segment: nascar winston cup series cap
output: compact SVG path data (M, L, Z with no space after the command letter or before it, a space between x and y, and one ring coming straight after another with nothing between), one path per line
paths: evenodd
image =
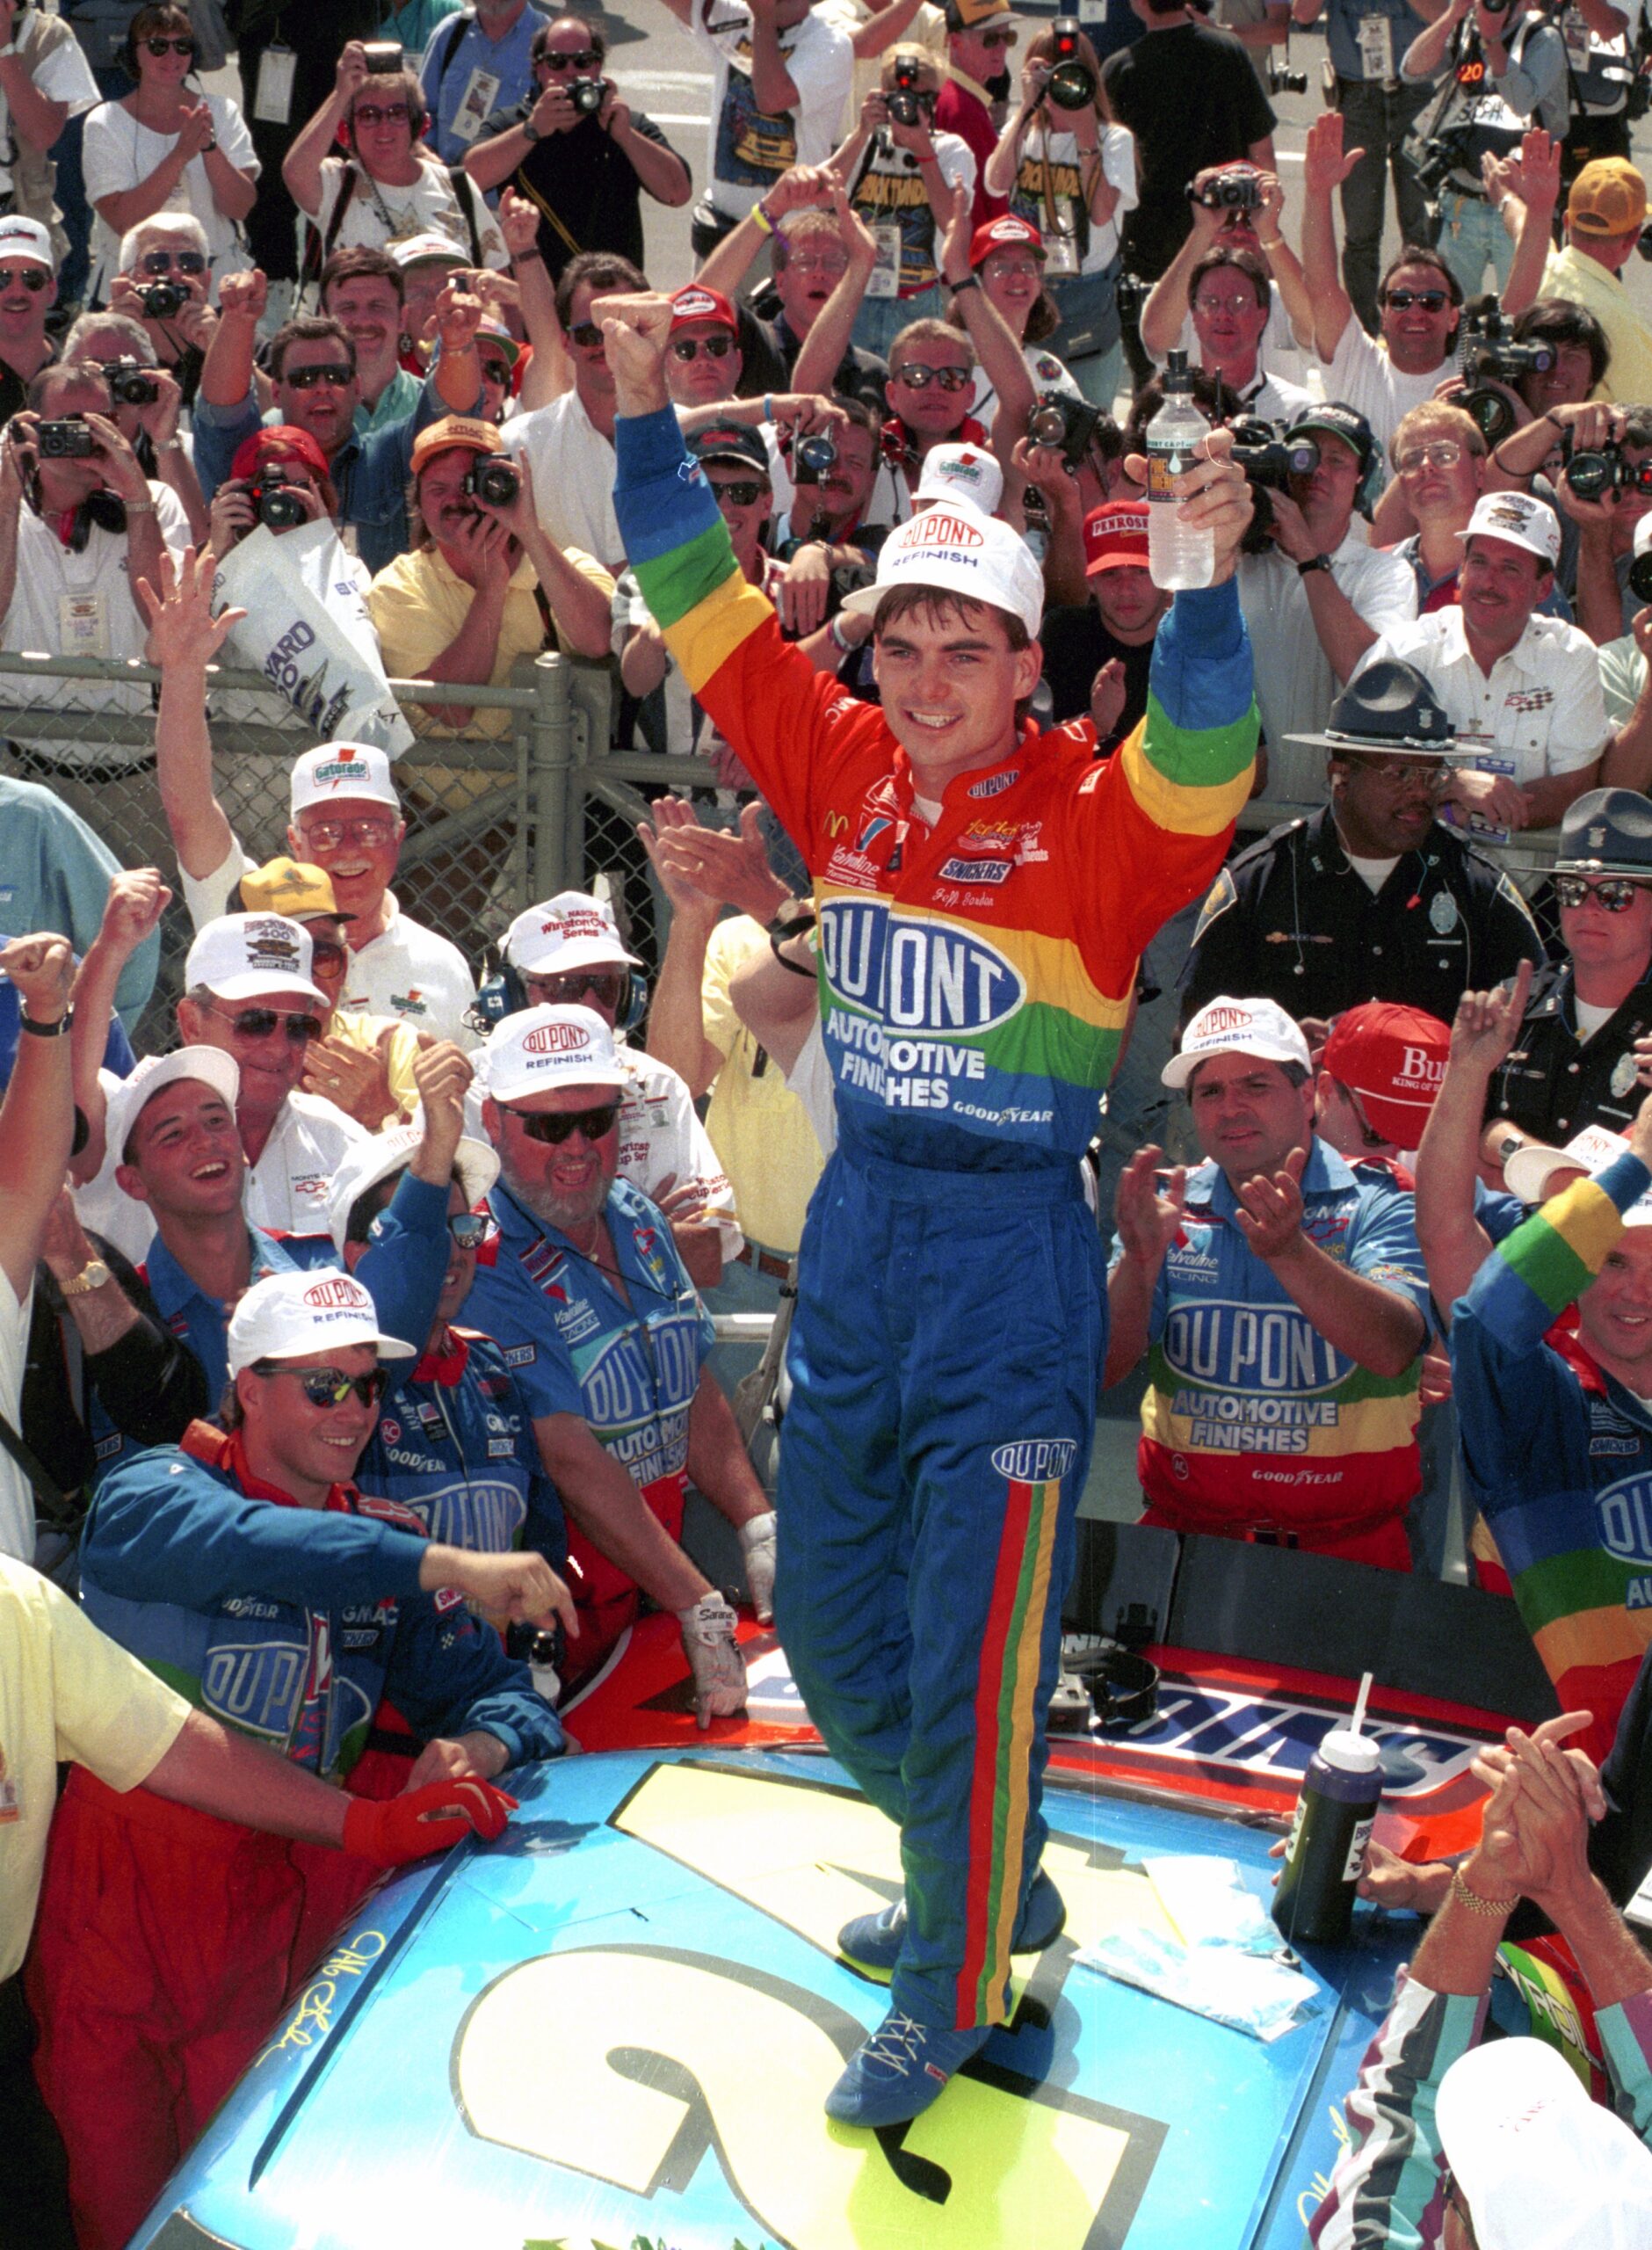
M542 1091L588 1087L620 1091L625 1084L612 1033L604 1020L592 1010L580 1005L543 1005L509 1015L494 1027L481 1057L480 1072L488 1092L497 1102L510 1102Z
M889 535L880 552L874 584L849 593L841 606L852 613L873 614L886 594L904 588L924 588L988 604L1018 616L1035 640L1042 620L1044 585L1041 570L1024 541L1010 526L989 516L970 503L954 497L910 519Z
M232 1376L259 1361L291 1359L362 1344L373 1345L385 1359L416 1358L416 1346L380 1333L373 1299L365 1287L345 1272L322 1270L275 1274L255 1284L243 1296L228 1325L228 1367Z
M1194 1015L1185 1032L1181 1049L1161 1071L1162 1084L1175 1089L1185 1088L1199 1062L1218 1055L1238 1053L1311 1070L1311 1059L1305 1037L1297 1024L1277 1004L1266 999L1238 999L1219 995Z
M292 770L290 809L293 817L314 804L334 799L354 799L380 802L399 810L399 801L391 776L388 757L380 748L348 742L334 742L307 751L296 760Z
M220 998L233 1000L278 993L291 993L315 1003L326 1013L332 1005L311 980L312 941L301 925L278 914L242 914L224 916L205 925L192 942L185 963L185 991L204 986Z
M1557 1177L1560 1173L1593 1175L1629 1150L1627 1138L1600 1126L1589 1126L1561 1148L1534 1142L1525 1144L1511 1154L1503 1165L1503 1179L1508 1190L1527 1204L1540 1204L1563 1184Z
M506 931L503 949L505 960L523 974L536 976L554 975L584 968L643 964L622 945L612 907L594 896L568 890L519 914Z

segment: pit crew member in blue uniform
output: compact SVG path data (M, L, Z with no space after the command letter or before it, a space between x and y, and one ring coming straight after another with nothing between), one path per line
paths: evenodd
M1061 1904L1040 1872L1044 1731L1105 1338L1102 1258L1077 1172L1127 1019L1140 954L1162 925L1213 879L1250 781L1257 736L1250 652L1230 572L1251 504L1217 434L1177 500L1213 538L1211 587L1176 598L1156 638L1146 722L1102 765L1088 727L1040 737L1026 715L1040 672L1041 572L1022 540L960 498L899 526L880 552L876 584L847 600L870 614L881 708L857 703L783 639L772 605L742 577L714 495L687 458L663 376L671 301L641 295L598 301L618 392L616 512L637 581L688 684L769 800L811 869L820 915L822 1035L836 1081L840 1144L813 1200L803 1244L779 1512L786 1527L776 1620L812 1717L873 1801L902 1828L904 1901L841 1934L856 1962L891 1971L891 2010L827 2099L834 2118L874 2127L917 2116L1006 2016L1012 1947L1053 1936Z
M481 1072L489 1090L483 1121L503 1169L489 1202L499 1232L481 1256L468 1309L475 1324L497 1339L532 1410L540 1456L569 1516L569 1574L579 1602L579 1632L569 1658L583 1673L602 1658L638 1614L642 1596L677 1615L693 1675L699 1724L743 1709L746 1686L732 1611L678 1544L688 1478L740 1532L752 1600L761 1619L769 1614L774 1568L774 1514L747 1456L727 1399L704 1364L714 1336L660 1208L616 1174L620 1106L627 1078L605 1020L587 1007L540 1005L505 1018L491 1032Z
M228 1354L234 1388L224 1429L196 1423L179 1448L156 1448L120 1465L101 1485L83 1537L82 1594L91 1619L198 1705L330 1781L342 1780L360 1752L381 1695L391 1695L425 1741L407 1789L446 1775L491 1779L522 1760L556 1755L564 1741L558 1720L464 1599L496 1615L545 1624L572 1610L567 1590L540 1556L475 1555L431 1542L404 1510L363 1495L351 1480L383 1386L380 1358L411 1358L415 1347L381 1333L368 1291L345 1273L275 1274L249 1289L230 1322ZM80 1769L72 1776L50 1840L29 1994L41 2036L36 2073L69 2149L71 2196L84 2250L116 2250L266 2034L291 1978L308 1964L292 1956L305 1904L304 1880L285 1844L135 1789L121 1797Z

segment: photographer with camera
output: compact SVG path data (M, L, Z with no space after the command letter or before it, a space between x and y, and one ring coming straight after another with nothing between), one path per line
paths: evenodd
M566 654L599 658L608 654L614 581L593 557L576 548L563 549L542 530L535 508L532 467L526 457L508 460L499 430L485 422L450 416L426 427L413 445L412 468L417 518L412 551L397 557L373 581L367 601L391 676L508 686L514 661L554 643ZM424 702L439 732L470 728L481 735L508 733L512 715L431 700Z
M1260 262L1268 282L1266 317L1255 346L1256 369L1237 388L1247 388L1262 375L1276 374L1297 391L1302 388L1300 352L1314 344L1315 317L1299 262L1281 233L1285 195L1277 176L1244 163L1205 170L1188 184L1192 230L1141 308L1141 344L1156 366L1162 366L1170 350L1180 348L1190 359L1216 370L1211 359L1201 358L1204 342L1192 308L1194 272L1212 253L1245 251Z
M183 386L175 375L156 364L155 348L144 326L121 315L108 311L81 315L62 341L62 361L96 367L109 384L112 403L112 419L134 448L145 472L174 492L186 517L192 540L201 545L207 536L208 512L187 444L178 433L185 403Z
M1578 625L1602 648L1629 632L1641 601L1629 584L1636 526L1652 507L1652 409L1634 410L1589 401L1557 407L1511 433L1493 452L1487 482L1489 489L1532 490L1557 508L1562 519L1562 544L1556 577L1572 599Z
M1411 43L1402 62L1403 78L1437 84L1443 66L1448 71L1446 89L1428 122L1418 178L1427 192L1438 200L1440 224L1435 239L1467 296L1478 292L1487 264L1494 267L1499 289L1508 283L1514 246L1486 186L1482 162L1512 155L1533 123L1563 141L1570 112L1566 44L1541 0L1450 0L1450 5Z
M1260 254L1218 242L1197 258L1185 276L1184 301L1192 325L1196 365L1220 381L1231 398L1227 412L1241 410L1266 421L1289 423L1310 410L1314 403L1309 391L1277 375L1263 365L1262 348L1272 302L1269 269ZM1154 292L1167 286L1168 274ZM1144 345L1148 323L1144 313Z
M641 194L671 208L687 205L692 192L690 167L650 119L625 102L605 72L607 44L598 21L567 13L539 25L530 46L531 86L519 105L495 110L462 162L475 185L490 194L508 182L535 206L540 214L539 247L554 282L571 256L582 250L611 251L641 267L645 260Z
M211 275L206 232L191 212L163 212L133 228L120 241L118 271L108 279L108 311L139 322L150 341L154 362L174 374L181 386L185 410L193 410L205 353L217 324L217 316L207 302Z
M214 554L221 559L260 524L276 536L311 522L331 519L338 501L321 448L306 431L281 425L264 425L243 443L231 461L230 474L215 491L210 508L210 542ZM366 590L371 575L341 548L337 563Z

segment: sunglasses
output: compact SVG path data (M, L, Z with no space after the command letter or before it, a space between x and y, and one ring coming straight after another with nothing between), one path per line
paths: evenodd
M628 971L578 969L570 972L530 977L527 981L535 1005L566 1005L578 1004L587 992L601 1005L617 1011L627 991Z
M982 33L981 43L988 48L1009 48L1015 45L1018 38L1018 32L1011 30Z
M286 1375L297 1382L306 1401L317 1410L339 1407L353 1395L359 1405L375 1406L384 1393L388 1380L386 1370L377 1368L363 1375L352 1376L335 1368L294 1369L273 1361L263 1360L254 1362L250 1371L264 1379Z
M1414 291L1397 287L1388 292L1383 301L1387 307L1400 310L1409 309L1415 306L1431 312L1438 311L1449 302L1449 294L1443 290Z
M734 347L734 339L724 334L703 338L685 338L673 340L670 347L674 354L680 361L690 362L701 352L712 359L720 360L728 356Z
M603 332L598 325L587 321L574 325L569 331L570 341L581 349L591 349L601 345L604 341Z
M352 112L353 120L358 124L374 126L383 123L405 124L409 118L409 104L403 101L384 105L357 102Z
M189 250L174 252L166 249L146 252L140 261L141 270L149 275L159 276L174 270L187 276L199 276L207 271L207 260L200 251Z
M1448 468L1459 464L1464 457L1464 446L1455 440L1440 440L1409 450L1396 460L1395 467L1402 475L1409 475L1425 468Z
M1648 886L1627 878L1609 878L1594 882L1576 875L1555 875L1553 887L1561 907L1576 910L1591 898L1607 913L1619 914L1628 910L1636 894Z
M569 70L588 69L599 64L604 59L602 52L595 49L588 49L571 54L547 51L540 59L546 69L558 74Z
M1389 1145L1386 1136L1374 1129L1365 1114L1359 1098L1354 1090L1340 1082L1337 1082L1338 1090L1344 1098L1361 1136L1363 1145L1369 1149L1381 1149Z
M728 504L737 508L750 507L768 495L769 488L757 480L742 480L719 483L708 478L712 490L720 505Z
M931 367L923 364L915 364L895 371L890 379L916 390L923 390L936 382L946 392L956 394L973 385L975 376L973 368L954 367Z
M249 1009L237 1012L214 1006L209 1010L230 1026L234 1036L249 1041L259 1041L268 1038L281 1026L289 1042L294 1045L307 1044L322 1036L322 1021L314 1014L259 1008Z
M156 35L147 38L141 42L141 47L152 56L159 58L171 53L192 57L196 52L196 43L192 38L185 36L170 37Z
M302 830L305 843L314 847L323 850L335 848L346 841L371 848L383 846L393 839L395 825L388 819L365 818L352 821L318 821L306 824Z
M322 384L341 389L349 387L355 380L354 372L344 363L326 363L320 365L290 369L276 379L300 391L306 391Z
M482 378L485 381L508 387L513 372L511 363L503 360L483 359L480 363Z
M588 1143L600 1142L614 1130L620 1110L618 1101L581 1112L545 1114L531 1114L503 1105L504 1114L514 1119L526 1137L544 1144L561 1145L577 1131Z
M458 1248L466 1252L478 1251L495 1231L493 1220L486 1214L466 1212L449 1216L446 1223L451 1238Z
M17 269L0 269L0 293L6 291L16 282L19 282L31 294L39 294L46 288L50 277L43 268L34 265L28 265Z

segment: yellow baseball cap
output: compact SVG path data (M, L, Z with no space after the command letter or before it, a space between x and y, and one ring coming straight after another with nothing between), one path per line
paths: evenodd
M251 913L275 913L300 921L324 915L345 921L355 918L338 909L330 876L320 867L282 855L243 875L239 887L245 911Z
M1582 232L1600 236L1619 236L1640 230L1648 211L1646 181L1636 167L1625 159L1614 156L1593 160L1584 166L1573 183L1567 203L1568 223Z

